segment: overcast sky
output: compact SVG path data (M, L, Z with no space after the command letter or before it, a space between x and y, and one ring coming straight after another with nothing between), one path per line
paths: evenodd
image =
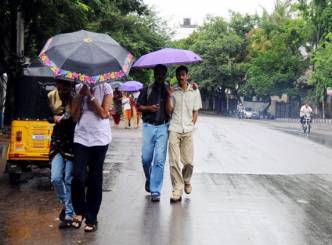
M171 26L177 23L183 22L183 18L191 18L193 24L201 24L206 15L208 14L216 16L222 16L228 18L229 14L229 10L231 10L242 13L242 14L247 13L253 14L257 12L261 13L262 8L264 8L271 12L274 6L274 0L142 0L147 4L154 7L158 14L160 16L169 21Z

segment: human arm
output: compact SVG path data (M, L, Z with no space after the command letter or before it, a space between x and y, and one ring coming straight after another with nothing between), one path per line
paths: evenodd
M192 121L195 125L196 124L198 116L198 112L202 107L202 102L200 93L198 89L197 89L193 92L195 93L194 100L194 105L192 115Z
M173 92L173 90L171 86L167 86L167 93L166 108L166 113L167 111L168 115L171 115L173 113L174 109Z
M110 117L110 112L109 112L111 108L112 100L113 99L111 94L106 94L105 96L104 94L103 100L101 104L98 102L96 98L92 100L90 98L90 102L89 102L92 107L97 115L102 119L106 119Z
M193 111L192 116L193 117L192 120L193 123L196 124L198 116L198 111Z
M83 98L87 92L88 88L85 84L79 91L76 96L73 97L70 112L71 110L71 115L73 119L74 122L78 122L81 115L81 105Z
M147 92L148 88L147 86L140 94L137 101L138 109L140 111L145 112L143 111L152 112L157 112L159 109L160 105L156 104L152 105L147 105Z

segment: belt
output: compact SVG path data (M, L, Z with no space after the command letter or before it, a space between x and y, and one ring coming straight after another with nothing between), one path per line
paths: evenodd
M165 120L163 121L157 121L159 122L153 121L144 121L144 123L147 123L153 125L160 125L168 123L169 122Z

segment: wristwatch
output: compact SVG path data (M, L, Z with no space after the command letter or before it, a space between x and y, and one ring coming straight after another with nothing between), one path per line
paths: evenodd
M90 97L90 102L92 102L96 99L95 96L91 96L93 97Z

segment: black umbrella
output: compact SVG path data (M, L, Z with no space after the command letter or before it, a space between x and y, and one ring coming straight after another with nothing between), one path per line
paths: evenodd
M115 80L128 75L130 69L134 59L132 54L122 47L108 35L81 30L81 31L57 35L49 39L39 55L40 60L54 72L55 76L62 76L68 79L77 80L92 85L97 83Z

